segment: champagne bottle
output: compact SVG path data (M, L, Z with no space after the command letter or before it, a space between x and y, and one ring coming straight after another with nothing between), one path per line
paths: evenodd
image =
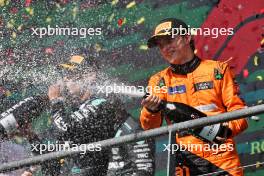
M191 120L200 118L208 116L206 114L190 106L183 103L177 102L169 102L162 100L158 108L158 111L162 111L165 116L173 123L177 123ZM232 132L228 127L224 126L219 123L220 124L215 124L189 130L188 133L206 142L213 143L222 143L216 139L217 136L222 137L224 137L225 133L224 135L225 130L227 130L227 137L231 136ZM149 95L147 94L143 97L145 98Z
M13 106L9 109L2 113L1 112L0 119L0 139L7 138L9 134L11 134L19 128L24 127L22 126L28 123L31 123L33 118L40 115L41 113L48 105L49 100L47 96L36 96L34 97L29 97L19 102Z

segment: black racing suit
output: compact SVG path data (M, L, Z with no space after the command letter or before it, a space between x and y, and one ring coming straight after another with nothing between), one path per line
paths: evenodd
M150 176L154 175L154 155L155 147L154 140L148 139L149 140L144 140L128 144L124 144L120 146L114 147L112 149L112 156L109 163L108 168L108 172L107 176ZM120 137L118 136L124 135L135 132L143 131L139 124L134 119L129 116L127 119L118 130L115 137Z
M52 116L53 134L57 134L56 139L60 141L70 141L76 144L85 144L115 137L116 136L123 135L138 131L140 130L139 124L135 122L123 107L123 106L117 98L112 97L107 99L101 98L92 98L81 104L79 108L72 113L68 114L66 113L62 102L58 102L52 106ZM147 140L145 141L135 142L131 144L124 144L119 147L101 149L103 150L86 153L85 155L78 155L71 157L70 165L74 164L74 169L71 169L72 175L75 170L75 175L103 176L107 175L111 176L118 175L126 176L124 175L150 176L154 175L154 145L153 140ZM62 167L61 171L66 168L70 169L68 164L66 167ZM109 166L109 171L107 172ZM49 171L53 169L48 169Z
M39 146L32 152L39 154L40 145L37 144L43 144L45 139L52 138L57 142L62 143L66 141L72 144L77 145L86 144L111 138L118 136L140 131L141 130L137 122L135 122L123 107L119 99L113 97L109 98L92 98L86 101L76 108L69 112L65 109L64 102L61 101L53 102L51 108L51 129L48 131L50 136L46 138L42 136L42 140L35 141L34 146ZM94 151L88 152L84 154L80 154L65 158L42 163L42 173L45 175L69 175L92 176L115 176L113 175L122 176L130 175L141 176L150 176L154 175L154 148L155 148L153 140L146 140L127 144L123 144L119 147L113 147L103 148L99 152L100 146L95 146ZM41 153L46 153L51 151L45 151ZM28 106L30 107L37 108L36 106ZM30 111L33 109L28 109L26 110Z

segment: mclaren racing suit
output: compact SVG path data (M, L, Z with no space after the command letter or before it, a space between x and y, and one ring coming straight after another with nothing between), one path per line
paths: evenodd
M68 115L64 108L63 102L58 101L52 105L52 118L51 116L52 131L49 132L55 140L63 142L67 141L73 144L81 146L81 145L107 139L141 130L139 124L135 122L123 107L119 100L116 98L106 98L92 98L86 101ZM111 148L102 148L99 146L95 146L91 152L69 157L62 160L44 163L42 167L43 173L46 175L69 175L92 176L103 176L107 175L112 176L116 175L117 176L133 175L138 176L152 176L154 173L154 144L153 140L144 140L146 141L141 141L114 147L111 155Z
M188 64L196 66L191 72L184 74L180 74L171 66L152 76L149 81L149 85L154 95L158 96L163 100L173 102L179 102L187 104L205 113L209 116L245 108L245 104L239 97L239 93L238 86L234 80L234 76L228 65L219 61L205 60L201 60L195 56L196 62L198 64ZM240 167L240 161L235 146L234 140L232 138L240 133L247 128L248 125L246 119L228 121L228 126L232 131L232 136L226 140L224 149L214 150L203 147L197 150L186 151L176 155L183 158L183 167L176 167L177 174L182 175L197 175L220 171L218 175L228 175L239 176L243 175L243 171ZM141 124L145 130L160 127L162 122L162 112L151 112L143 107L140 118ZM204 146L208 144L193 136L188 134L177 134L176 141L179 144L187 146L190 144L194 144ZM165 117L168 124L171 122ZM157 85L160 89L155 88Z

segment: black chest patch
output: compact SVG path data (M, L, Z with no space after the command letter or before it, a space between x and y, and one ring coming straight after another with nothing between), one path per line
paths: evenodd
M209 89L213 89L214 85L213 87L213 81L210 81L206 82L202 82L194 84L195 91L205 90Z

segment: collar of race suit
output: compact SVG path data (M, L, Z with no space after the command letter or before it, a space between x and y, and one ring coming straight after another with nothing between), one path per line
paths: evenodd
M194 58L190 61L184 64L171 64L170 66L173 72L173 73L178 74L185 75L192 72L200 65L201 61L201 60L198 56L194 55Z

